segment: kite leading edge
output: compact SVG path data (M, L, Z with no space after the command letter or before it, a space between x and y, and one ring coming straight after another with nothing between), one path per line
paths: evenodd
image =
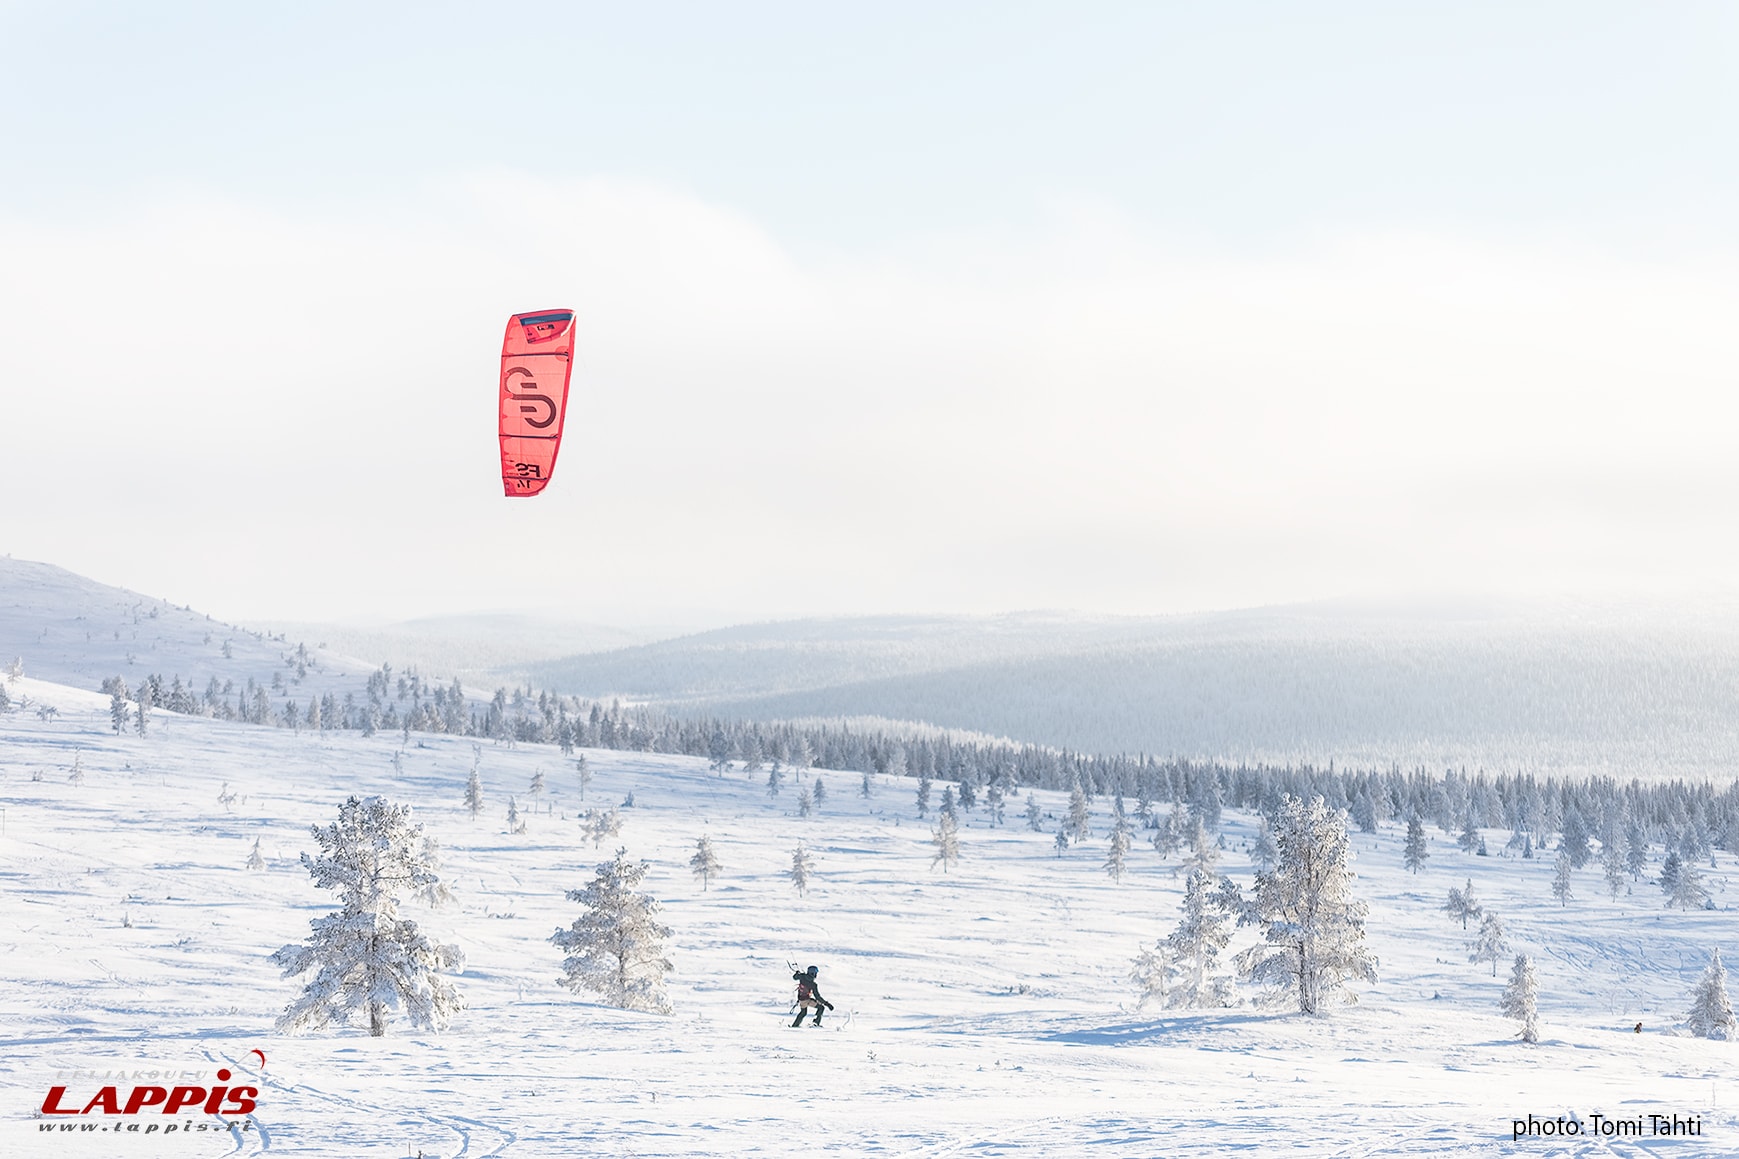
M575 314L572 310L544 310L513 315L507 325L502 351L499 403L499 432L503 486L507 497L527 497L538 494L550 480L559 450L572 364Z

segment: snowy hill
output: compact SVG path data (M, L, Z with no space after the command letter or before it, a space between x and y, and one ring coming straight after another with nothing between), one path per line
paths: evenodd
M1732 710L1739 681L1739 631L1728 609L1473 604L1408 606L1326 604L1163 618L1098 619L1031 615L982 619L891 617L746 626L534 666L537 683L572 694L648 699L687 711L762 720L861 716L920 721L1088 752L1136 752L1222 760L1505 769L1626 776L1726 775L1739 766L1739 719Z
M53 1083L89 1089L117 1071L183 1071L202 1084L222 1064L261 1088L247 1131L171 1141L178 1153L363 1156L762 1155L1218 1155L1238 1149L1324 1155L1585 1154L1577 1140L1511 1140L1515 1118L1696 1116L1703 1134L1672 1141L1673 1156L1727 1155L1739 1150L1739 1117L1724 1094L1739 1072L1734 1046L1675 1033L1709 949L1739 953L1726 853L1709 879L1717 910L1668 912L1645 877L1610 902L1594 869L1575 874L1572 900L1554 899L1550 861L1464 855L1433 830L1424 874L1404 871L1399 828L1353 839L1379 977L1353 1005L1316 1019L1253 1008L1138 1011L1129 974L1136 952L1177 924L1182 888L1177 862L1137 842L1121 884L1104 872L1107 801L1094 802L1093 837L1061 852L1052 840L1064 797L1039 791L1045 832L966 813L958 866L940 870L908 778L877 777L866 801L854 776L813 771L769 797L764 775L715 774L698 758L596 751L585 801L572 766L549 746L483 747L461 738L311 734L159 713L147 737L113 735L101 696L24 677L12 690L59 713L0 715L0 1077L5 1155L118 1155L147 1149L31 1117ZM265 960L334 905L296 861L347 794L379 792L408 803L442 846L454 903L409 915L467 955L458 983L469 1006L446 1033L276 1035L271 1021L299 989ZM546 939L578 914L563 892L581 887L611 851L580 844L576 812L631 799L618 842L651 865L647 881L672 931L671 1017L627 1013L582 1001L555 985L561 955ZM1527 1047L1495 1009L1503 978L1468 960L1468 936L1442 910L1445 891L1468 880L1540 968L1542 1043ZM789 962L816 963L837 1010L828 1028L789 1030ZM1248 887L1253 819L1229 811L1220 868ZM705 892L686 867L699 836L709 836L725 868ZM817 859L813 887L799 897L785 875L799 840ZM486 808L472 820L461 799L476 759ZM794 798L823 780L829 795L810 817L798 817ZM504 825L509 795L528 816L523 835ZM245 868L257 840L266 866ZM541 769L548 791L526 791Z

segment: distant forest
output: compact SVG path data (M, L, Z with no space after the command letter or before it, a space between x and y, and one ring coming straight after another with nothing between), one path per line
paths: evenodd
M1385 821L1428 822L1459 837L1469 853L1486 850L1484 829L1508 831L1498 852L1531 856L1554 835L1575 860L1585 860L1591 838L1607 849L1629 846L1632 858L1652 845L1692 862L1707 861L1717 849L1739 854L1739 780L1719 788L1710 781L1542 777L1519 771L1283 766L1172 759L1139 754L1101 755L956 735L919 725L855 726L847 722L765 722L679 716L654 708L590 701L524 689L498 689L487 702L469 695L457 679L444 686L384 665L368 677L365 695L327 693L302 701L249 678L243 687L212 678L201 692L179 680L148 676L131 688L117 675L102 685L115 702L282 728L387 732L461 735L502 744L550 744L569 756L582 747L706 757L718 769L805 768L954 782L963 806L1028 787L1068 791L1078 784L1090 796L1132 800L1137 814L1157 825L1151 806L1168 802L1212 829L1225 806L1276 815L1285 796L1321 797L1367 833ZM299 648L287 662L302 675L313 661ZM117 732L127 718L116 711Z

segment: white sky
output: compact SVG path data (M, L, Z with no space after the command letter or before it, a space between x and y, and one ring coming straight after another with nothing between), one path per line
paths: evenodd
M1733 591L1739 588L1733 388L1739 361L1737 8L1699 4L1365 5L879 5L850 14L815 5L29 5L0 4L0 549L230 616L308 619L518 609L615 622L1042 607L1151 613L1346 594ZM579 310L582 357L556 482L535 501L501 498L493 428L499 340L510 312L558 305Z

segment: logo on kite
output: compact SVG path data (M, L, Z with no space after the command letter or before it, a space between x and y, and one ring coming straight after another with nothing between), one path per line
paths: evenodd
M498 415L503 487L507 497L527 497L539 493L550 480L559 448L571 373L574 338L574 311L548 310L513 315L507 325L502 351Z

